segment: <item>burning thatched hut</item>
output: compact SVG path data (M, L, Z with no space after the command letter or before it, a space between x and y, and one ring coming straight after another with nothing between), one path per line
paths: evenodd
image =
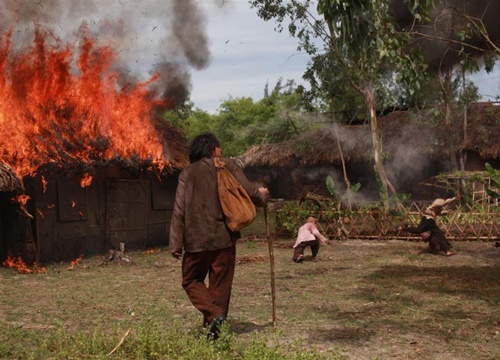
M116 54L110 46L100 46L97 39L83 29L78 40L70 46L53 40L43 28L36 26L31 47L1 47L0 91L3 95L0 100L0 163L8 164L23 181L25 190L12 206L27 210L1 225L9 234L9 239L2 238L2 256L20 256L26 261L45 261L67 260L120 248L123 243L126 250L139 249L167 243L170 214L173 203L177 174L188 162L187 154L188 142L181 132L170 123L152 114L174 103L169 92L154 91L152 86L158 74L143 82L121 77L115 62ZM1 37L5 44L13 43L11 30ZM20 241L29 245L17 246ZM12 213L20 214L17 208Z
M31 262L35 260L42 262L73 259L77 257L103 253L111 249L137 250L167 244L169 224L173 207L178 172L188 164L187 153L188 142L184 136L168 122L157 119L153 119L163 140L164 152L167 156L164 168L158 169L151 161L135 158L117 158L92 164L78 161L59 163L49 163L40 166L34 176L24 177L25 190L21 188L22 184L14 178L1 187L10 191L21 189L27 200L27 212L17 211L17 215L2 223L11 240L2 239L2 258L7 255L20 256L26 261ZM3 184L4 172L0 166L0 178ZM19 207L19 202L11 202L10 207Z
M449 125L437 119L432 110L416 112L406 111L393 112L379 119L382 136L384 160L388 177L399 192L412 193L413 198L430 198L440 195L435 189L428 189L419 185L422 181L443 172L459 169L462 160L464 170L484 170L484 162L489 161L496 167L500 166L500 147L497 140L500 135L500 107L487 103L469 105L466 119L462 111L455 111ZM369 199L377 199L378 193L373 167L370 128L369 124L359 125L344 125L336 124L318 131L303 134L295 138L279 144L265 144L251 146L240 158L250 178L266 182L273 196L291 199L298 198L305 193L311 191L328 194L325 183L326 176L330 175L339 187L343 186L342 158L344 159L349 180L352 184L360 182L362 196Z

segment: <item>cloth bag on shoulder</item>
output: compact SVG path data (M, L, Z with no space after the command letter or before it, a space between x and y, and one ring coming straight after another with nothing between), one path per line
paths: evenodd
M217 172L217 179L220 201L223 212L226 218L226 224L231 231L236 232L251 224L254 220L256 216L256 209L248 194L237 179L233 175L224 165L226 164L217 157L213 159Z

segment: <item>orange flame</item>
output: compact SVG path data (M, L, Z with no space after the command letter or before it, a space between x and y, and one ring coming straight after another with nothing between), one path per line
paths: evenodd
M44 176L42 174L41 179L43 191L43 193L46 193L47 187L48 182L46 181Z
M72 271L75 267L78 263L79 264L83 257L84 256L81 256L75 259L76 260L71 261L70 265L67 270Z
M6 259L2 264L4 266L9 268L13 268L17 269L18 273L24 274L41 273L45 273L46 269L43 267L39 267L35 262L32 269L29 268L22 259L21 257L14 258L9 255L8 255Z
M161 249L149 249L145 251L144 254L151 254L160 253L161 251Z
M45 217L43 212L38 208L36 209L38 210L36 210L40 217L44 219Z
M0 134L0 161L11 165L20 177L34 174L40 165L49 163L72 162L95 163L119 158L149 160L159 166L164 166L163 142L150 119L151 108L159 104L147 87L158 78L159 74L154 75L149 81L125 85L118 83L119 75L113 68L116 55L109 46L97 46L96 41L89 36L87 27L83 24L78 48L72 43L64 44L52 34L38 26L34 35L34 43L31 48L15 53L12 42L12 30L0 36Z
M21 212L26 216L30 218L33 218L33 216L27 211L26 206L27 203L30 198L30 196L24 194L20 194L11 198L12 203L13 202L17 202L19 205Z
M30 198L30 196L23 194L19 194L21 195L17 195L10 199L13 201L18 203L22 206L25 206Z
M91 185L93 179L91 175L87 173L85 173L82 177L80 181L80 184L82 188L86 187Z

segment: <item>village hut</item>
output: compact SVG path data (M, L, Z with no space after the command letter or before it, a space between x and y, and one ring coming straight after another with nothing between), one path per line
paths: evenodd
M422 186L425 180L444 172L460 169L460 161L464 161L463 169L467 171L484 170L484 161L490 161L493 166L500 166L500 148L496 140L500 134L500 108L490 103L479 103L469 105L466 118L463 112L456 108L448 124L435 116L435 109L416 111L394 111L380 118L379 123L382 136L384 163L388 177L398 191L402 193L411 193L413 199L426 199L445 195L441 189ZM347 175L351 184L361 183L360 196L367 200L376 200L378 196L378 187L373 169L373 157L370 125L366 123L361 125L334 124L317 131L305 133L281 143L255 145L249 148L240 158L250 179L266 183L274 197L289 199L298 199L309 191L329 196L325 181L330 175L340 189L345 186L342 164L344 160Z
M164 167L160 169L146 159L117 157L106 161L89 163L75 159L41 165L34 176L25 176L24 181L24 193L29 199L25 213L19 213L15 224L8 224L10 235L15 234L16 243L2 241L3 255L20 256L27 262L46 262L66 260L72 260L79 257L105 253L110 250L138 250L168 244L169 227L174 201L178 174L182 168L188 165L188 142L184 135L169 122L158 118L151 118L163 141ZM30 246L15 246L19 241Z

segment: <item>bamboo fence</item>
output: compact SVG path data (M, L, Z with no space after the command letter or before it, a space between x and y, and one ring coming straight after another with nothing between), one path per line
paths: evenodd
M325 232L330 238L347 239L351 238L364 239L405 239L410 240L419 238L416 234L398 233L396 229L398 225L418 226L426 206L414 202L401 209L387 213L375 209L348 211L343 211L336 216L322 210L322 217L321 221ZM451 208L436 219L439 227L445 232L447 237L452 240L471 241L492 241L500 239L500 211L498 206L482 206L479 211L478 206L460 205L459 207Z

